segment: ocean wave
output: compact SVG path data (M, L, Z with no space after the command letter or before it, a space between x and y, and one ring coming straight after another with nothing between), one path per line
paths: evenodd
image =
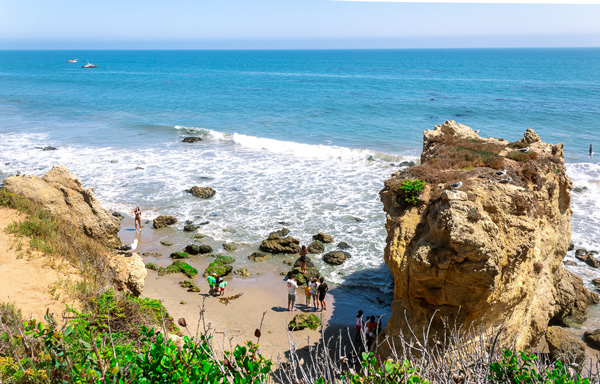
M388 154L366 149L351 148L333 145L333 143L329 141L324 144L310 144L259 137L235 133L231 134L202 128L179 126L174 126L174 129L184 131L189 134L198 134L206 141L231 143L250 150L282 155L292 156L297 158L339 161L349 162L366 161L393 163L399 163L405 161L409 161L418 162L417 156L406 154Z

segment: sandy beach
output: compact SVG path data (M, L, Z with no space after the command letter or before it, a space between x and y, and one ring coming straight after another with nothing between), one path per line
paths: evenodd
M255 330L260 327L264 315L260 343L262 355L276 361L279 355L284 360L292 342L298 350L321 341L321 329L314 331L308 329L288 333L287 324L298 313L314 313L323 320L325 339L341 332L346 339L348 326L353 337L356 312L361 309L368 315L382 316L385 324L392 295L386 297L378 290L356 289L329 284L330 288L326 298L327 311L314 312L312 307L306 307L303 286L297 290L296 311L287 311L287 289L283 274L291 268L288 264L296 260L292 255L274 255L266 261L248 263L247 256L258 250L258 245L241 244L235 252L225 252L219 243L205 237L201 243L211 245L215 251L235 258L234 271L242 261L252 276L244 278L232 274L224 278L228 283L224 297L231 297L241 292L242 296L226 305L208 294L208 284L202 274L213 258L206 255L191 256L186 262L199 270L199 276L190 279L181 274L159 276L156 271L148 270L143 296L160 299L175 320L182 318L186 319L189 331L194 334L199 322L201 331L205 326L214 332L216 345L228 349L230 345L242 344L246 339L256 343ZM152 262L158 266L167 267L172 261L169 257L170 252L181 251L185 245L193 243L193 233L183 233L172 228L152 229L150 223L144 224L142 231L136 234L132 218L127 216L122 220L119 235L124 243L131 243L136 236L140 241L137 251L143 258L145 263ZM192 280L200 289L200 293L188 292L178 284L183 280ZM159 241L170 241L172 246L161 245ZM201 308L205 308L202 322L200 315Z

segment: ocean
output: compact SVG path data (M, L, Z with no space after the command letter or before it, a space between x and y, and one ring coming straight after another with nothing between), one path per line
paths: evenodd
M600 150L600 49L476 49L464 50L173 51L0 51L0 179L18 172L43 176L53 164L64 164L93 191L106 209L127 212L139 205L146 221L163 214L177 216L179 230L186 220L209 223L200 230L216 240L258 245L270 232L285 226L306 245L318 231L333 235L336 241L326 249L331 251L339 241L350 243L352 258L342 266L331 267L317 261L328 280L351 287L370 286L390 293L392 278L382 262L386 236L385 217L378 195L384 181L405 161L416 161L421 151L423 131L450 119L481 130L480 136L518 140L526 128L532 128L548 143L564 142L568 172L579 192L573 192L573 241L577 247L600 250L600 168L597 157L587 157L590 143ZM197 199L184 191L194 185L214 187L216 195L210 200ZM583 265L570 268L584 277L587 285L599 272ZM191 144L181 143L185 136L199 136L203 141ZM92 69L80 68L88 61L100 67ZM47 146L57 147L56 151L42 151ZM78 63L64 62L77 57Z

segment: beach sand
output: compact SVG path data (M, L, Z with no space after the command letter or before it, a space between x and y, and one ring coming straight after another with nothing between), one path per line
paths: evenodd
M179 273L160 277L156 271L148 270L143 296L161 300L175 321L180 318L185 318L190 333L195 334L200 317L200 308L204 307L204 316L200 329L207 325L213 330L218 348L230 349L230 338L233 345L240 344L248 340L256 343L255 330L260 327L264 314L260 343L262 355L276 361L278 356L284 361L292 341L298 350L321 342L321 329L288 332L287 325L294 315L300 313L314 313L323 320L325 339L342 332L344 339L348 339L348 327L353 338L356 312L361 309L367 314L378 316L388 314L391 295L386 296L376 289L350 288L329 284L330 288L326 298L327 311L317 312L305 306L305 296L303 287L298 288L296 301L297 311L287 312L287 287L282 274L292 268L283 262L292 263L297 256L276 255L267 261L248 263L247 256L258 250L258 245L238 245L236 252L224 252L219 243L205 238L201 243L211 245L216 252L235 257L234 270L239 268L237 259L252 275L246 278L230 275L224 278L228 283L224 297L230 297L242 292L242 296L226 305L208 294L208 285L202 273L214 258L200 255L183 260L199 270L199 275L192 280ZM141 240L137 252L143 255L144 263L150 262L166 268L172 261L169 257L170 252L181 251L185 245L193 243L192 234L180 232L172 228L151 229L150 224L145 224L141 232L137 234L133 230L133 221L127 216L121 223L122 230L119 234L124 243L130 243L136 236ZM182 280L191 280L200 288L201 293L191 293L178 285ZM164 240L172 242L173 246L165 247L159 243Z

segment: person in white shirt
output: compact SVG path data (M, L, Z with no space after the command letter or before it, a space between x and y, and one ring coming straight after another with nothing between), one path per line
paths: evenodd
M288 311L293 311L294 309L295 302L296 298L296 290L298 287L298 285L296 281L294 275L287 280L288 296Z
M319 307L319 303L317 299L318 292L317 289L319 284L316 277L312 277L309 284L310 292L312 297L314 309L314 311L317 311Z

